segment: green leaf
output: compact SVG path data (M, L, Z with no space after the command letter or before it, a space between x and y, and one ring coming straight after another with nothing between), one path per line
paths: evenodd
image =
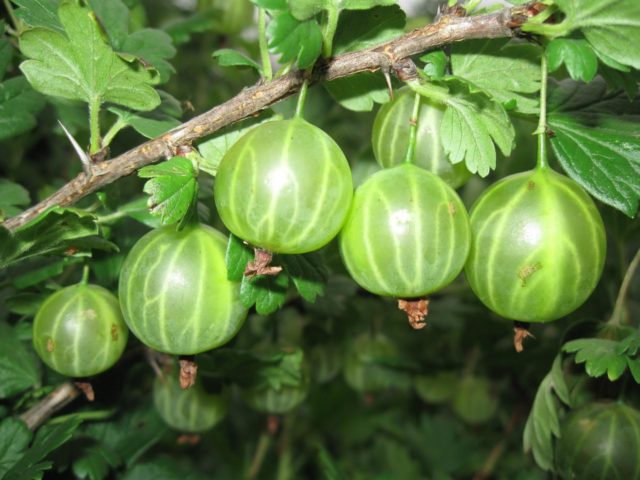
M548 67L551 72L555 71L564 63L571 78L577 81L590 82L596 75L598 68L598 60L595 53L586 40L582 39L567 39L559 38L552 41L548 44L546 52L548 60Z
M160 73L160 83L166 82L175 71L173 67L167 60L175 56L176 51L170 35L161 30L145 28L129 34L130 14L129 8L120 0L110 0L106 2L102 0L91 0L89 3L99 20L101 25L105 29L114 50L122 55L126 62L132 55L144 65L151 65Z
M631 217L636 215L640 199L640 137L637 126L638 120L616 116L611 116L599 113L583 111L569 114L555 113L548 116L548 123L555 135L550 139L553 150L564 170L593 196Z
M120 120L133 128L140 134L147 138L154 138L159 136L176 127L181 124L179 118L182 114L182 109L179 101L169 94L160 90L158 92L161 99L161 104L153 110L149 112L138 112L116 107L109 107L108 110L118 116Z
M9 40L5 36L5 28L6 26L4 21L0 20L0 80L4 77L7 69L10 65L13 58L13 47Z
M259 7L269 10L285 10L289 7L287 5L287 0L251 0L252 3Z
M250 130L266 121L270 121L280 117L272 115L272 112L267 111L256 118L237 123L218 132L211 137L198 145L198 149L202 158L199 168L212 176L216 175L218 166L221 160L226 153L236 141Z
M25 188L18 184L5 179L0 179L0 221L6 218L18 214L22 209L21 207L28 205L30 201L30 197L28 192Z
M0 139L1 141L32 129L36 124L36 120L35 115L41 111L45 104L44 98L30 86L26 78L22 76L18 76L7 80L0 84Z
M31 286L36 285L55 276L61 275L68 265L82 261L82 259L77 257L66 257L43 266L20 274L14 277L13 278L11 283L18 289L24 289Z
M626 361L627 359L627 364L632 375L632 376L636 383L640 384L640 358L637 358L633 359L627 356Z
M441 125L441 135L444 149L452 163L458 163L464 160L469 171L485 178L496 165L496 151L494 142L505 156L509 155L512 149L515 136L515 131L504 108L501 104L492 101L483 94L466 93L460 89L446 100L447 106Z
M218 60L219 65L225 67L242 66L251 67L261 74L262 73L262 69L260 65L252 59L236 50L226 48L215 51L212 56Z
M152 179L145 183L144 192L150 195L148 202L148 206L152 214L160 217L162 224L172 224L181 220L197 200L198 187L197 178L197 173L189 159L177 156L162 163L145 167L139 170L138 175L142 178Z
M296 19L301 20L305 20L323 11L334 11L339 12L342 10L366 10L378 6L387 6L396 4L396 0L288 0L289 10Z
M333 42L334 55L352 51L369 48L397 37L403 34L406 21L406 14L396 5L384 7L378 7L362 11L346 11L341 14Z
M341 78L325 83L325 86L331 95L340 105L349 110L360 112L371 111L376 103L381 104L389 101L389 95L387 86L385 80L381 75L368 72L363 72L347 77Z
M161 419L155 409L145 404L138 408L129 409L114 419L100 422L93 422L87 425L83 433L98 442L110 459L109 464L116 461L117 465L124 464L129 467L137 462L139 458L159 441L167 431L167 427Z
M101 480L107 477L110 469L116 467L120 464L121 460L112 450L101 445L91 445L82 451L74 460L72 466L72 470L76 478L82 479L87 478L93 480Z
M239 238L230 233L225 258L227 269L227 278L232 281L242 281L247 263L254 258L254 253L253 249Z
M585 369L587 374L592 377L600 377L606 373L610 381L616 381L624 372L627 365L625 355L620 355L616 350L618 342L613 340L593 338L588 339L581 339L570 341L563 346L563 351L570 353L575 353L575 363L585 363Z
M31 27L42 27L60 31L63 31L63 27L58 18L57 11L61 0L13 0L11 1L19 7L15 11L15 16Z
M135 70L117 56L103 38L99 26L89 9L79 6L71 0L63 0L58 12L66 34L43 28L36 28L26 31L20 38L20 48L22 53L31 60L23 61L20 67L32 86L37 90L48 95L84 101L92 104L109 102L144 111L153 109L161 102L158 94L150 85L154 80L148 72L141 70Z
M565 19L554 29L563 34L579 29L601 59L610 59L617 63L640 70L640 48L630 48L630 45L640 45L640 2L632 0L590 0L586 2L582 0L554 0L555 4L565 13Z
M9 417L0 422L0 478L5 478L6 473L22 456L29 444L32 438L32 434L29 430L24 422L16 418Z
M326 267L320 255L316 253L301 255L282 255L277 257L290 277L297 290L304 299L312 303L315 301L318 296L323 296L327 278L327 274Z
M243 275L240 291L240 301L247 309L254 305L258 314L263 315L268 315L274 312L283 306L286 299L286 295L289 282L289 277L285 272L281 272L275 276L269 275L257 275L250 278Z
M93 241L85 242L99 233L95 216L78 209L57 207L52 207L33 220L17 229L12 234L0 225L0 269L19 261L39 255L49 255L59 253L71 248L86 252L92 248L105 246Z
M568 406L568 389L561 371L561 357L557 356L550 371L541 382L534 399L533 405L525 426L523 437L524 448L525 452L531 451L538 466L547 471L553 469L553 437L560 437L560 424L558 415L559 405L554 393L562 392L561 398Z
M445 77L448 60L445 52L441 50L436 50L420 57L420 60L426 63L426 64L423 70L427 75L430 78L434 80L439 80Z
M637 80L632 74L616 70L600 64L599 73L613 91L622 90L626 93L629 100L633 101L638 94L639 86Z
M15 333L13 328L4 322L0 322L0 398L4 399L13 396L39 384L41 375L40 364L32 349L25 346Z
M502 39L496 40L479 40L457 43L452 47L451 62L453 75L464 80L504 105L509 106L515 102L515 109L520 112L529 114L538 113L538 100L526 95L539 91L540 84L539 47L522 43L514 44Z
M38 430L33 443L18 462L7 472L3 480L31 480L34 478L40 478L40 473L51 468L54 463L45 460L49 454L72 438L73 434L81 422L78 418L72 418L61 424L53 426L43 426Z
M316 60L320 55L322 46L322 33L318 24L315 20L299 21L294 18L289 12L284 12L276 15L269 24L268 31L270 38L269 46L272 50L280 55L279 63L295 62L300 69L305 69L313 65Z

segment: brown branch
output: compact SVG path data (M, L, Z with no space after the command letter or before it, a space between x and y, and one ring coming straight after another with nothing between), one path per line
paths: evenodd
M65 382L59 386L52 392L19 417L26 423L28 428L32 430L36 429L48 419L52 415L56 412L61 409L80 395L80 391L74 386L72 382Z
M296 70L267 83L259 83L243 90L233 98L190 120L161 136L146 142L110 160L94 164L90 175L83 172L46 199L18 215L5 221L3 226L11 230L18 228L31 220L50 207L71 205L93 192L156 161L173 156L176 149L217 131L224 127L253 115L298 91L303 81L303 72ZM524 23L530 14L526 5L490 14L467 17L444 15L434 23L412 31L394 40L373 48L348 53L316 63L309 82L314 83L328 81L366 71L375 71L382 68L387 73L399 61L429 49L453 42L470 39L512 37L513 31Z

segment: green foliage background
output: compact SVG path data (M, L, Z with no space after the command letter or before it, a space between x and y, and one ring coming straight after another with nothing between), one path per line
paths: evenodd
M317 254L279 259L286 271L270 284L249 281L240 275L252 252L233 236L229 248L229 276L243 282L243 303L255 306L239 335L224 348L198 356L199 379L208 390L230 395L228 417L194 443L165 426L152 405L153 372L148 351L134 337L117 366L92 380L97 399L92 404L79 398L33 433L17 418L67 379L44 367L31 348L31 323L38 306L51 292L80 280L83 263L90 266L91 281L116 291L120 266L130 247L150 228L182 221L191 214L222 230L212 199L215 170L224 152L248 128L272 115L292 116L296 99L284 100L260 116L198 142L195 153L142 169L140 175L123 178L69 208L55 208L12 233L0 227L0 479L62 478L185 479L213 478L430 479L486 478L528 480L553 478L555 437L567 412L595 400L622 400L633 407L640 405L639 281L632 280L623 303L615 303L622 280L640 245L637 211L640 194L640 104L637 99L639 50L628 46L640 44L640 13L634 0L599 0L590 17L577 1L555 0L549 8L564 19L553 25L533 21L522 29L545 36L551 73L549 122L554 167L567 173L596 198L609 235L605 272L594 294L581 308L557 322L533 327L523 353L513 351L512 324L483 308L462 277L432 297L427 329L412 331L394 301L364 293L346 274L334 242ZM83 169L61 125L91 154L100 150L99 133L113 157L226 100L267 74L260 59L253 5L243 1L201 0L189 8L167 0L61 1L6 0L0 27L0 219L7 219L54 192ZM467 206L496 179L534 167L540 47L533 43L477 40L458 44L416 59L431 90L422 92L446 105L442 140L453 162L462 161L476 174L459 192ZM323 54L356 51L399 36L407 22L418 27L429 18L408 19L393 0L313 1L255 0L253 4L267 9L271 53L280 66L308 68ZM377 104L389 100L382 74L363 73L309 89L304 118L331 134L349 158L356 186L377 169L369 141ZM248 390L302 386L309 389L305 402L287 414L271 416L252 409L244 399ZM607 36L620 17L628 20L624 41ZM99 44L95 59L86 50Z

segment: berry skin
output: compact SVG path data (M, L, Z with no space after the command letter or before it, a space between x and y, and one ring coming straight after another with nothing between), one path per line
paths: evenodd
M640 480L640 411L620 403L594 403L571 412L561 427L561 435L557 442L555 455L557 471L566 480L606 480L613 479Z
M271 121L255 127L238 140L222 158L217 174L214 191L215 204L222 221L231 232L253 245L272 252L287 254L306 253L321 248L336 236L344 223L353 193L353 185L348 162L337 144L322 130L299 118Z
M228 400L226 396L208 394L198 382L186 390L181 388L176 375L167 375L163 379L157 378L154 383L153 396L155 406L162 419L172 428L183 432L198 433L210 430L225 417L228 409Z
M179 355L197 354L223 345L235 336L245 320L247 311L239 301L239 284L228 280L225 259L227 240L224 235L211 227L203 225L190 225L178 232L173 226L163 227L148 233L135 244L123 264L120 277L119 294L125 321L136 337L145 344L161 352Z
M405 161L405 156L408 148L410 132L410 120L412 112L415 94L409 89L400 89L396 94L394 99L382 105L375 118L372 133L372 145L375 157L379 165L386 169L401 164ZM415 165L425 169L437 175L453 188L457 188L463 185L472 175L463 163L452 164L447 157L440 138L440 129L444 108L426 98L422 98L418 119L415 152Z
M366 290L379 295L403 298L417 298L436 291L452 282L463 268L470 247L470 227L466 209L455 191L437 176L425 170L410 164L403 164L374 174L357 189L349 216L340 236L340 249L345 266L354 280Z
M606 246L604 225L595 204L576 182L545 167L507 177L497 182L483 193L471 210L472 246L465 269L467 279L476 295L487 307L505 318L527 322L548 322L569 314L581 305L593 291L603 270Z
M51 368L61 374L72 377L85 377L95 375L108 369L116 363L121 356L127 343L128 331L122 316L117 298L109 291L100 286L87 284L78 284L61 289L46 299L37 312L33 325L33 342L35 350L41 359Z

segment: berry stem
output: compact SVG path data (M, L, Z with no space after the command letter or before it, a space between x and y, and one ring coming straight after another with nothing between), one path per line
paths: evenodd
M639 249L629 265L624 277L615 303L614 310L608 323L612 325L621 325L624 315L624 309L627 293L631 283L631 281L640 262L640 249Z
M303 117L304 106L306 99L308 87L308 81L309 80L305 79L301 87L299 94L298 101L296 106L295 117L299 118Z
M83 269L81 281L80 283L83 285L87 285L88 283L90 271L90 268L88 264L84 264Z
M409 138L408 146L404 162L413 164L415 161L415 153L417 137L417 131L419 115L419 111L421 103L421 96L419 93L415 93L413 107L410 119Z
M326 12L326 23L324 27L322 32L323 40L323 57L327 58L331 56L333 47L333 40L337 27L339 15L339 10L335 7L331 8L328 8Z
M546 137L547 123L546 125L547 107L547 87L548 71L546 53L543 50L541 57L541 71L540 106L538 129L533 133L539 136L538 137L537 164L536 165L538 169L548 168L548 158Z
M94 98L89 101L89 116L90 138L90 154L93 155L97 153L101 150L100 123L100 102L99 98Z
M262 65L262 75L265 81L271 81L273 77L272 65L269 54L266 33L266 14L265 9L259 7L258 12L259 41L260 53Z

